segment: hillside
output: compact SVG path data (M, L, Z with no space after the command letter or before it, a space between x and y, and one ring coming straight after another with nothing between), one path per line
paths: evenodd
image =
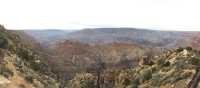
M129 28L98 28L94 29L86 29L78 31L73 32L67 35L66 39L71 40L76 40L85 43L96 43L100 44L117 42L120 43L132 43L137 44L148 47L162 47L169 48L178 46L187 45L187 41L185 40L188 40L197 34L195 33L197 32L187 32L169 31L160 31L143 29ZM182 43L177 43L180 41L182 41Z
M2 26L0 26L0 88L188 88L187 86L191 83L195 83L195 80L199 74L197 74L200 62L200 50L194 50L199 48L199 36L198 32L174 32L154 31L148 30L126 29L89 29L68 33L66 39L46 41L42 43L55 42L48 44L45 47L41 45L35 37L23 31L11 31L7 30ZM188 46L188 45L193 47L179 48L175 48L182 46ZM77 40L68 36L78 36L75 38L82 40ZM123 39L129 37L131 41ZM102 40L101 42L95 40L96 38ZM144 40L150 42L139 42ZM116 40L119 38L120 36L120 40ZM196 83L199 83L197 79ZM167 48L169 49L162 49Z
M48 55L52 55L52 58L49 60L52 67L53 68L56 70L61 70L65 73L73 73L73 71L78 72L85 71L88 69L90 69L92 64L94 64L98 54L102 54L103 56L102 61L106 63L104 64L108 67L106 68L118 69L126 67L130 67L138 64L138 59L145 54L146 50L145 52L146 49L135 44L119 43L108 44L102 45L94 45L86 44L78 42L70 41L69 40L59 43L53 47L49 48L48 52L51 53ZM129 66L127 66L125 62L129 62Z
M100 87L103 88L199 88L200 86L196 87L190 87L188 86L190 82L193 83L196 81L199 85L199 80L192 80L193 78L198 79L200 79L194 77L197 72L197 69L199 69L200 59L199 60L200 55L199 51L193 50L189 47L187 48L180 48L173 50L168 51L158 56L153 57L151 60L145 60L145 58L144 58L140 60L140 64L134 68L119 70L114 70L104 69L100 77ZM92 88L97 85L94 83L97 79L95 74L91 73L80 73L82 74L78 74L67 84L73 88Z
M56 79L55 80L56 76L55 74L50 71L52 70L48 67L48 63L46 63L45 59L41 55L34 51L33 46L28 43L24 43L26 42L19 37L23 35L18 35L19 33L12 32L7 30L2 26L0 26L0 88L57 88L59 87L59 83Z
M66 80L71 80L76 79L77 73L87 73L91 74L95 79L97 77L96 72L97 68L95 68L99 57L106 68L104 74L108 75L112 73L112 71L116 72L117 75L113 77L116 79L108 80L114 82L117 81L116 78L124 69L130 70L130 68L135 68L143 70L139 65L139 61L144 57L148 57L149 60L152 60L154 56L159 55L164 51L173 49L179 47L183 47L190 46L197 49L199 48L198 39L200 39L198 36L199 32L189 32L167 31L159 31L142 29L126 28L99 28L95 29L86 29L69 33L62 33L66 36L60 36L61 38L57 40L54 38L47 37L44 39L51 40L47 42L42 42L47 45L46 48L46 54L51 57L47 59L53 71L58 74ZM125 88L123 87L116 87L122 85L117 83L115 84L111 83L106 83L101 85L111 85L108 88ZM128 75L136 75L134 71L131 73L125 73ZM151 66L145 66L145 68L151 68ZM40 38L40 37L36 35L40 35L32 33L36 36ZM163 58L168 58L167 56ZM150 83L146 85L151 85ZM71 88L76 88L75 86ZM139 88L144 88L143 86ZM108 87L104 87L102 88L106 88ZM49 32L44 32L47 33ZM47 35L42 35L45 36ZM95 84L94 80L93 81ZM156 87L151 87L154 88Z
M29 30L23 31L34 38L43 45L48 46L54 45L56 43L66 41L64 40L77 41L82 43L95 44L99 44L118 43L127 43L136 44L145 47L154 47L169 48L173 48L183 46L183 47L188 46L194 46L190 43L194 42L192 41L200 38L198 36L199 32L195 32L171 31L166 31L150 30L146 29L128 28L94 28L92 29L85 29L73 31L55 30ZM194 44L198 47L200 45L196 44Z

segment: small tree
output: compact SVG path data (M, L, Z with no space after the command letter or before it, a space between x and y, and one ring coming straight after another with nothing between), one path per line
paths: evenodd
M105 62L103 61L105 57L103 53L101 52L102 50L102 48L96 47L97 48L93 49L92 48L93 52L94 57L93 55L94 60L93 64L89 67L89 71L93 71L91 72L95 74L97 78L96 79L96 88L101 88L103 80L102 79L102 75L105 69L106 69Z
M123 68L130 68L134 65L131 64L133 64L131 60L129 60L128 55L125 53L123 53L118 64L118 66L121 66Z
M97 73L97 88L101 88L101 84L102 78L101 80L101 75L103 72L105 68L105 64L102 59L104 57L100 54L96 56L98 57L95 58L95 64L94 64L96 75Z
M95 78L92 74L88 73L78 73L80 74L76 74L76 75L73 79L69 81L68 86L70 88L95 88L95 81L94 80Z

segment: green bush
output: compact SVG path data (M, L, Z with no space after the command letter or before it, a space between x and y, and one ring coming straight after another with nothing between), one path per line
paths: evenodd
M157 73L158 74L153 74L152 76L152 80L151 85L154 86L160 86L161 84L161 80L162 76L161 75Z
M4 37L0 36L0 48L5 49L9 48L8 47L8 42Z
M151 69L145 69L140 72L140 76L141 82L143 82L152 78L152 73Z
M190 61L191 64L194 65L199 65L200 63L200 59L196 58L191 58Z
M17 51L18 56L24 60L28 61L29 59L30 58L27 50L22 48L19 48Z
M192 49L192 47L188 47L190 46L186 47L186 50L191 51Z
M165 62L165 60L161 58L160 57L157 61L158 66L159 65L163 65Z
M165 67L170 66L170 62L165 60L165 59L160 58L160 59L157 60L157 64L162 67L164 66Z
M131 84L132 88L138 88L138 86L140 83L139 84L139 79L137 78L133 80L132 80Z
M181 76L177 75L178 76L174 76L171 81L171 83L174 83L178 81L183 79Z
M30 83L33 83L33 77L31 76L26 76L25 79L27 81Z
M0 51L0 59L4 59L2 57L4 56L4 52L1 48ZM1 63L1 62L0 61L0 63Z
M95 88L95 78L92 74L88 73L81 73L83 74L78 74L71 80L70 81L68 85L69 88Z
M179 47L179 48L175 50L178 52L182 52L184 49L185 48Z
M184 59L180 59L173 64L173 67L174 65L176 70L180 70L184 69L187 65L186 66L186 61Z
M170 66L170 62L168 61L164 61L166 62L162 65L165 67Z

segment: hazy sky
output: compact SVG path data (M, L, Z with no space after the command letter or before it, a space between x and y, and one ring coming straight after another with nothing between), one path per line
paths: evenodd
M151 29L172 30L200 30L200 0L0 0L0 24L4 24L7 28L12 29L45 29L49 28L66 29L78 29L82 28L105 27L126 27L147 28Z

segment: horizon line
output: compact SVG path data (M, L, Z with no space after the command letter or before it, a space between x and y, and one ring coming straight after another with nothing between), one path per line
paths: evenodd
M77 28L72 29L71 27L71 29L69 28L70 29L64 28L33 28L27 29L29 28L23 29L15 29L11 28L13 29L9 28L5 28L8 30L17 30L15 31L20 30L28 30L26 31L31 30L29 31L35 30L39 31L43 31L47 30L45 31L52 30L57 30L70 31L74 31L85 30L92 29L90 30L97 29L110 29L111 28L116 29L120 29L121 28L122 30L125 29L131 29L140 30L155 31L167 31L182 32L200 32L200 30L191 30L193 31L189 30L176 30L164 29L160 30L162 29L157 29L153 28L155 29L151 28L143 28L129 27L87 27L85 28L79 28L81 29Z

